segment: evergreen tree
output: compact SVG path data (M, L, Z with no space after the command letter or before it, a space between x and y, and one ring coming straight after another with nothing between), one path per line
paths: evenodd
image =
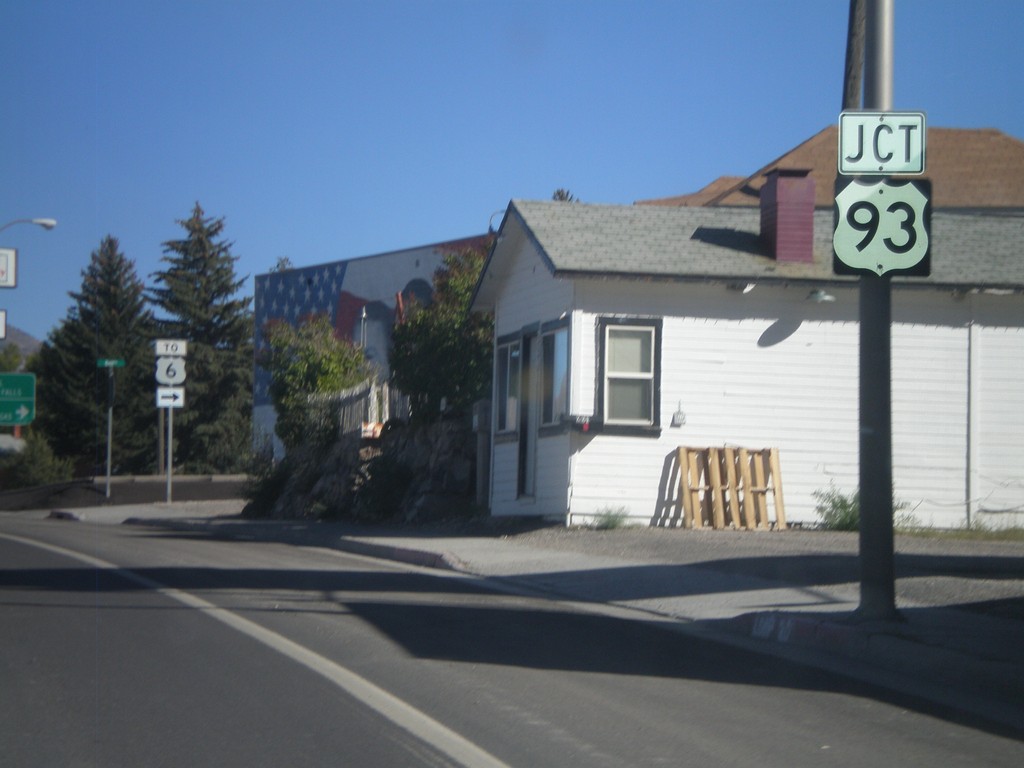
M144 286L135 273L134 263L121 253L118 239L108 235L92 254L79 291L69 293L74 302L63 321L51 333L29 365L37 375L37 415L33 427L47 439L56 456L72 460L77 474L99 474L105 470L108 404L113 377L114 413L112 451L112 468L119 473L152 472L156 466L157 414L153 402L153 318L145 303ZM124 359L125 367L110 370L97 367L98 359Z
M164 261L168 267L155 275L157 286L150 289L150 299L163 313L157 320L160 336L188 341L185 382L186 406L174 414L175 465L191 473L244 472L251 449L251 425L253 365L253 319L250 309L250 298L237 295L245 279L236 279L231 244L221 239L225 219L208 218L197 202L189 219L176 222L185 229L185 238L164 242Z

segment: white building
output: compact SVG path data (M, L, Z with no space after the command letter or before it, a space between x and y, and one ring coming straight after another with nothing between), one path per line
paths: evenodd
M575 203L512 201L474 296L474 309L495 312L495 351L490 500L491 514L563 516L571 523L582 523L607 510L622 510L637 524L677 524L681 515L676 454L678 446L778 448L787 520L816 523L814 492L831 486L852 493L858 485L858 279L832 274L833 211L814 207L814 191L809 200L795 202L807 224L805 244L761 238L761 212L754 207L602 206ZM1024 523L1024 209L932 213L930 277L894 277L892 341L894 494L922 524L952 528L972 519L999 525ZM790 216L784 189L777 210L766 216Z

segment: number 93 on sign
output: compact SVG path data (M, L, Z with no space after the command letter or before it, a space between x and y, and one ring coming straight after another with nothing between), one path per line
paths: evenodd
M926 180L895 181L886 179L868 183L859 180L841 179L837 181L835 202L834 257L834 272L838 274L856 274L867 271L881 275L888 272L919 276L930 275L930 182Z

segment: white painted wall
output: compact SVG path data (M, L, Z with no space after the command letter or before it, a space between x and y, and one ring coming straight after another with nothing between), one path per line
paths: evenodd
M972 383L972 430L978 437L972 454L970 492L972 519L987 525L999 527L1024 525L1024 382L1024 336L1021 329L1024 317L1019 296L970 296L974 319L972 360L976 362Z
M516 439L505 436L492 437L492 456L490 505L492 515L526 515L565 516L568 506L569 482L569 436L565 434L538 437L534 459L535 491L531 496L518 496L519 443ZM551 279L549 272L528 240L514 229L506 236L513 255L508 261L496 302L495 321L495 338L517 333L534 324L558 320L571 309L573 293L572 282ZM540 346L536 343L534 350L536 364L533 370L539 374ZM496 423L496 413L492 413L492 423Z

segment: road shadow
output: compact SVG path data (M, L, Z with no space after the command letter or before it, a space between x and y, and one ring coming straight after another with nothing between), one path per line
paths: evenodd
M500 596L469 580L441 578L429 573L290 569L161 567L133 569L130 576L118 570L75 566L66 568L0 569L0 614L11 597L39 591L89 594L147 592L155 585L207 595L219 591L236 595L241 591L273 595L286 611L304 611L329 617L335 604L342 612L361 618L414 658L468 664L496 665L517 668L684 680L842 694L870 699L998 733L1005 733L1005 726L976 719L945 706L769 655L724 645L709 638L672 631L657 623L569 609L557 601ZM1012 691L999 691L999 695L1013 696ZM1008 687L1020 683L1007 678ZM384 600L385 593L397 596Z
M366 567L357 570L298 568L142 567L126 572L75 565L70 567L0 568L0 617L6 604L29 607L33 592L53 593L84 594L150 592L156 585L200 594L216 602L218 592L234 595L238 613L259 612L259 606L247 610L238 593L253 592L257 601L271 592L286 611L311 613L327 620L336 610L359 617L414 658L457 663L494 665L515 668L671 679L835 693L866 698L1019 739L1020 732L948 706L756 651L719 643L713 637L671 630L661 623L568 608L557 599L500 595L469 579L440 578L436 574ZM752 585L779 585L778 579L806 586L847 582L856 567L856 557L775 556L768 558L717 559L692 565L645 565L538 574L522 578L522 584L549 587L552 581L571 582L597 603L749 589ZM977 572L967 558L906 555L900 567L918 572ZM1016 664L1005 677L1006 689L991 692L1009 702L1019 701L1020 667ZM1021 575L1020 558L985 558L993 561L989 570ZM1021 616L1023 599L1010 599L991 606L1015 619ZM689 579L698 570L719 579ZM199 538L202 533L149 534ZM713 630L715 621L695 623ZM936 663L954 663L946 656Z

